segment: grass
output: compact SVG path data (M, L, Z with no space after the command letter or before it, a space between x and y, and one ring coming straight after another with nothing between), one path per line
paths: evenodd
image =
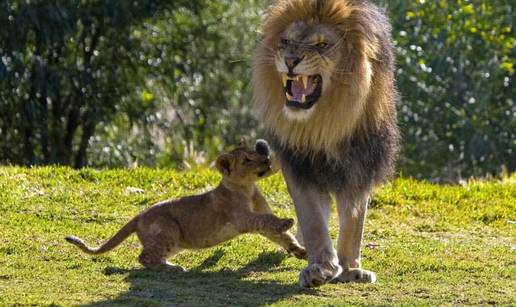
M298 273L307 263L285 255L271 243L256 235L246 235L211 249L184 252L173 260L191 271L183 274L152 273L142 269L137 261L140 246L134 235L115 250L103 256L89 257L62 239L67 234L79 235L91 244L98 244L113 234L131 217L156 201L201 192L217 184L219 177L214 171L180 172L144 169L99 171L88 169L78 171L65 168L27 168L1 167L0 172L0 305L129 305L152 306L175 305L306 305L310 306L343 305L516 305L516 225L510 222L516 220L516 175L500 181L473 181L464 186L441 186L408 179L398 179L378 190L369 210L363 246L363 266L377 273L379 281L376 285L353 284L333 284L308 290L297 287ZM277 175L260 184L277 215L295 217L292 203L281 177ZM332 214L331 235L337 232L336 214ZM126 187L136 187L146 190L144 194L131 193Z

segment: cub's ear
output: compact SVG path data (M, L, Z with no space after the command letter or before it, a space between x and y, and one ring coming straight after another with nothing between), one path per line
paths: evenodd
M248 148L247 142L245 138L243 136L240 140L240 142L238 146L240 148Z
M219 156L218 156L216 160L216 167L219 171L222 174L226 176L230 175L231 171L231 166L233 159L232 155L227 154L223 154Z

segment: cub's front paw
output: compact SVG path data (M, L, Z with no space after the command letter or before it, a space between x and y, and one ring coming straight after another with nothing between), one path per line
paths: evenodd
M294 224L294 220L290 218L286 219L279 219L277 223L275 223L274 231L278 233L282 233L285 232L291 228Z
M300 246L296 244L291 244L288 249L288 252L292 253L296 258L301 259L307 259L307 253L304 247Z

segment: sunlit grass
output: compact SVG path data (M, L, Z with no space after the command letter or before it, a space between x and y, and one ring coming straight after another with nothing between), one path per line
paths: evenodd
M140 247L134 235L113 252L94 258L83 254L63 240L64 235L77 234L92 244L98 244L113 234L131 217L158 200L201 192L217 184L219 175L209 170L183 173L149 169L96 171L87 169L79 171L62 168L37 168L33 169L0 167L0 305L23 304L69 304L162 305L257 305L266 304L289 305L393 305L435 305L486 304L513 305L516 300L516 229L512 221L516 220L516 175L497 181L472 181L464 186L441 186L408 179L399 179L378 190L369 210L363 249L363 263L366 268L376 271L380 281L375 285L347 284L328 285L312 290L304 290L297 287L298 272L305 266L305 262L287 256L271 243L256 235L246 235L211 249L185 252L173 260L191 271L184 274L153 273L143 270L136 260ZM283 179L277 175L262 182L261 187L279 216L295 216ZM144 189L144 194L131 193L128 186ZM330 232L335 236L337 225L334 213Z

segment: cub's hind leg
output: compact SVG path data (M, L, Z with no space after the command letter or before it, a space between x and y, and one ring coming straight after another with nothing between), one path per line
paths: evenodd
M172 257L176 254L180 252L180 248L174 248L168 251L157 250L151 247L145 248L144 249L138 258L140 262L145 268L157 271L165 271L177 273L186 271L184 268L178 265L174 265L167 261L167 257Z
M138 236L143 246L143 250L139 257L139 262L146 268L158 271L185 272L185 269L178 265L174 265L168 262L166 259L172 257L181 251L178 245L180 237L180 230L178 224L172 221L167 221L164 223L153 223L149 227L138 233Z

